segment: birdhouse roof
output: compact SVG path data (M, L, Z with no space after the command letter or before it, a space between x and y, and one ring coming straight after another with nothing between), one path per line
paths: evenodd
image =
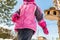
M44 10L44 12L52 10L57 10L55 9L57 8L53 7L48 8L50 9Z
M56 10L56 8L54 7L50 7L49 10Z

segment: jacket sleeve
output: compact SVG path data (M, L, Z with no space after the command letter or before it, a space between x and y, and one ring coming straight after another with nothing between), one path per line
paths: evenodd
M43 15L40 9L40 8L37 7L35 13L35 14L37 21L41 21L43 19Z
M20 12L20 8L18 12L17 10L16 12L12 14L12 21L15 22L17 22L15 21L19 19Z
M20 16L20 8L18 11L15 12L18 13Z
M42 28L44 33L47 34L49 33L47 27L46 28L46 23L43 18L43 15L40 9L37 7L35 13L36 18L40 27Z

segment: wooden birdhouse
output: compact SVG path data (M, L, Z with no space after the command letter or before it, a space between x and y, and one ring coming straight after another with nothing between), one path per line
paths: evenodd
M58 28L59 38L60 40L60 10L56 9L54 8L56 7L52 7L44 11L45 15L45 18L49 20L58 20L58 24L57 22Z
M59 17L60 10L56 10L55 7L52 7L44 11L45 15L45 18L49 20L58 20L58 15Z

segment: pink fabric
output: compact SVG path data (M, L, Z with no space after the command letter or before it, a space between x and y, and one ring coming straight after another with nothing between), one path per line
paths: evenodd
M14 13L12 16L12 21L15 22L16 22L16 21L19 17L18 13Z
M17 13L15 13L12 15L12 21L15 22L15 31L19 31L17 29L24 29L25 28L31 29L33 30L36 31L36 20L35 20L35 15L34 15L36 10L36 5L33 4L34 2L31 3L28 2L28 4L24 4L21 6L21 8L20 8L20 15L18 15ZM42 20L39 22L39 24L42 28L44 28L43 30L45 34L48 34L48 31L46 27L46 23L44 22L44 20ZM26 2L25 2L26 3ZM44 27L45 27L45 28Z
M46 28L46 23L43 19L39 22L38 23L42 28L44 33L47 34L49 33L47 27Z
M27 1L31 2L34 2L34 0L24 0L22 1L29 2Z
M43 20L39 21L40 26L42 26L42 28L46 27L46 22L42 19Z
M16 23L15 26L15 31L19 31L16 29L22 29L26 28L31 29L35 31L36 31L36 24L35 17L34 13L35 15L36 6L33 4L25 5L23 4L21 8L19 9L21 9L20 12L19 19L15 18L16 14L14 15L12 15L12 20Z

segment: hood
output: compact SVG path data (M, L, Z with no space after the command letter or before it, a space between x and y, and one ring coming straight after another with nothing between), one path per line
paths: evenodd
M34 0L22 0L25 2L34 2Z

